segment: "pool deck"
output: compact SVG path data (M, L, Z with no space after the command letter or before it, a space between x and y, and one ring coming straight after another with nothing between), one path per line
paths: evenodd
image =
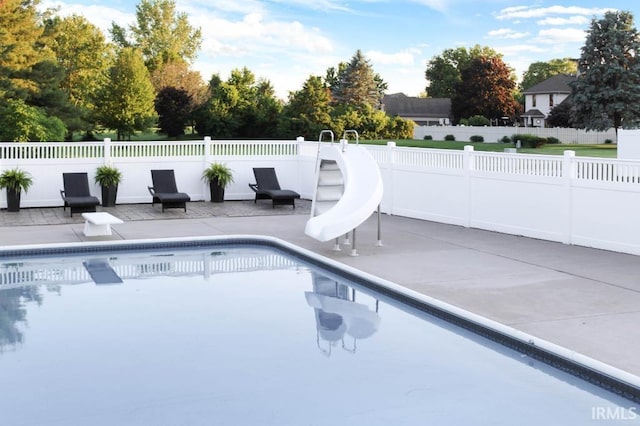
M110 240L130 240L151 238L220 235L266 235L273 236L361 270L578 352L640 377L640 258L636 256L394 216L382 215L382 246L376 246L377 223L375 215L357 229L357 256L351 256L351 246L342 245L342 251L334 251L334 242L318 242L305 235L304 228L310 209L310 200L299 200L294 211L290 206L277 206L273 209L270 202L228 201L221 203L189 202L187 212L174 208L163 212L150 204L120 205L110 208L97 208L124 220L124 224L112 225L112 236L88 237L83 235L84 221L80 213L71 217L61 208L28 208L16 213L0 211L0 240L3 246Z

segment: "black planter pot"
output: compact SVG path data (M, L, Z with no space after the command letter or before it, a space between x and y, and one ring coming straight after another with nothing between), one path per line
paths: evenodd
M225 188L222 186L218 184L218 180L216 179L211 181L210 182L210 196L211 202L223 202L224 200L224 196Z
M115 185L111 186L102 186L102 207L114 207L116 204L117 191L118 187L119 186Z
M13 190L7 188L6 192L7 196L7 211L12 212L18 212L20 209L20 205L21 191L17 191Z

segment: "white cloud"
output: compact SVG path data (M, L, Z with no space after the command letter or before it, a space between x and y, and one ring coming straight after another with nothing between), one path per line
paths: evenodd
M575 6L562 6L540 7L533 7L519 6L517 7L511 7L503 9L495 14L496 19L502 20L505 19L518 19L541 18L552 15L575 15L588 16L603 15L605 12L615 10L610 8L587 8Z
M364 55L377 65L413 65L415 60L415 56L421 54L420 50L415 48L411 48L399 52L391 53L385 53L378 51L368 51Z
M51 0L43 0L39 6L39 10L54 9L59 9L58 15L63 16L68 16L75 15L82 16L94 25L103 31L104 34L107 38L113 22L123 27L127 27L135 22L135 13L127 13L113 7L102 6L98 5L85 5L70 3L65 3L61 1Z
M573 17L566 18L552 17L546 18L542 20L537 21L537 24L543 26L549 25L553 26L576 25L583 25L587 24L591 21L584 16L571 16Z
M537 40L542 43L549 44L576 43L584 42L587 33L584 30L572 28L554 28L552 29L542 30L538 33Z
M498 51L506 57L511 56L518 56L532 54L539 54L544 53L548 51L547 46L543 47L539 45L533 44L514 44L500 47Z
M327 0L272 0L276 3L290 4L303 7L314 10L331 11L339 11L348 12L352 10L348 6L345 1Z
M527 32L517 32L511 29L504 28L501 29L490 31L487 34L489 38L506 39L519 39L527 37L531 34Z
M413 2L419 4L423 5L440 12L445 12L447 9L448 3L451 3L444 0L413 0ZM403 6L399 6L397 7L401 7Z
M263 1L255 0L245 0L241 1L233 0L177 0L176 5L176 9L180 11L184 11L192 15L197 16L193 12L195 11L209 15L213 13L213 11L224 12L229 14L238 13L242 15L246 14L255 13L261 14L265 12Z

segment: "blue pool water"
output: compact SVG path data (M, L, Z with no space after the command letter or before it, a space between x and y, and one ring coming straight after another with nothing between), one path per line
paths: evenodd
M640 424L638 403L432 315L419 303L407 304L391 290L379 292L379 287L322 265L322 261L269 245L233 242L189 245L95 247L6 253L0 259L0 425L501 425Z

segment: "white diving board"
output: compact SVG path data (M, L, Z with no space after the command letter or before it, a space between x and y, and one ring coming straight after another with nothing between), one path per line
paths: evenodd
M124 223L122 220L106 212L90 212L86 213L82 213L82 217L85 219L84 234L86 236L99 236L112 235L111 225Z

